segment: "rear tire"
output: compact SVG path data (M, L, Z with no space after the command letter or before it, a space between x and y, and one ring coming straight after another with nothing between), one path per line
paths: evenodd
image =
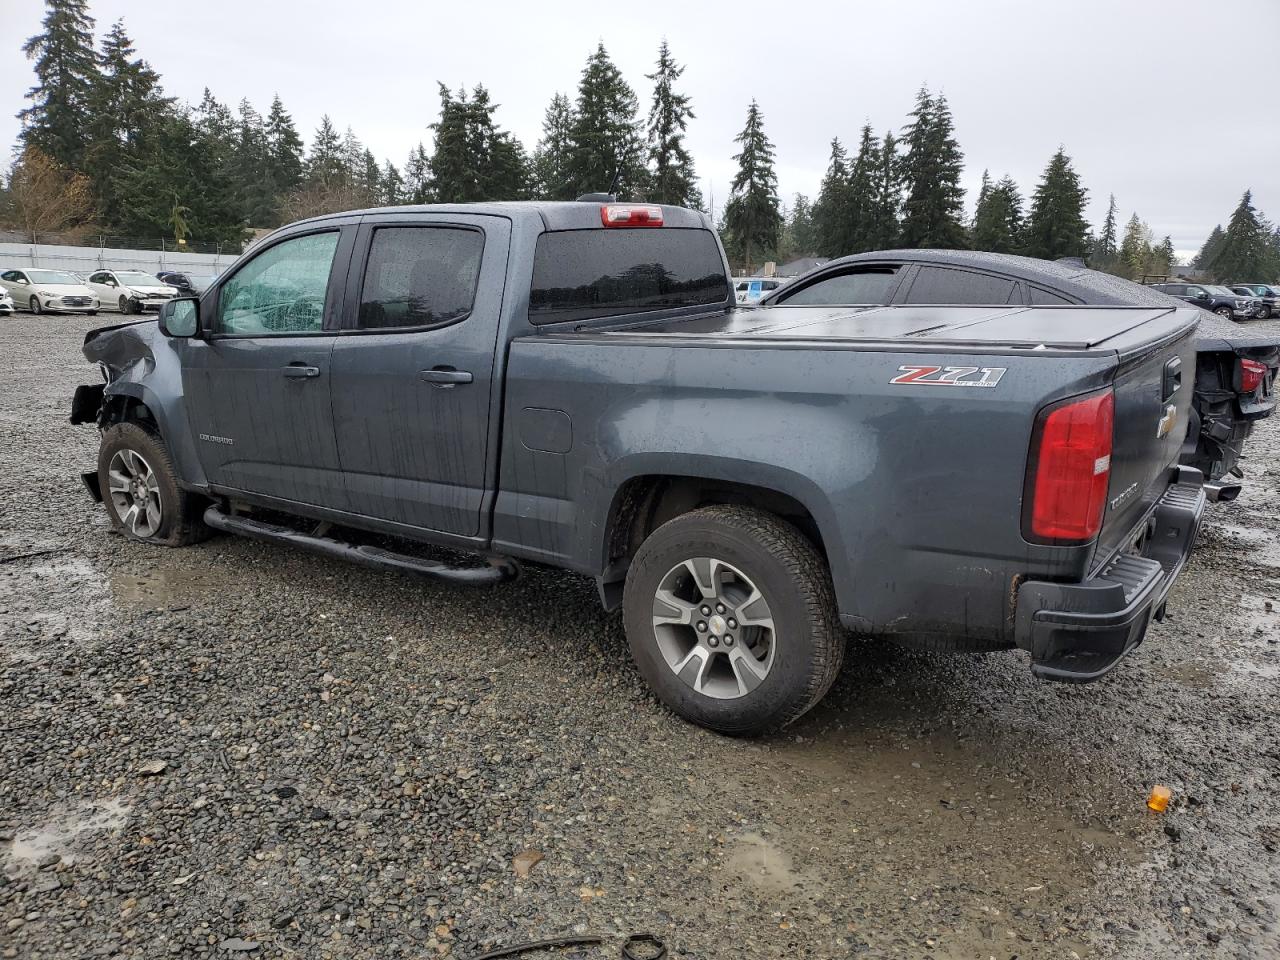
M137 541L174 547L185 546L208 538L214 532L202 522L205 499L181 489L177 482L177 474L167 450L159 437L136 423L126 422L111 426L102 433L98 470L99 485L112 527L126 536Z
M840 670L845 646L827 564L811 542L794 527L770 513L744 506L711 506L689 512L662 525L644 541L629 568L624 589L624 618L629 645L639 670L663 702L682 717L707 728L728 734L751 734L784 728L814 706L828 691Z

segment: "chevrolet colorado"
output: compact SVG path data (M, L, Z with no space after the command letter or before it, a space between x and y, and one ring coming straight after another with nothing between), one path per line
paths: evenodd
M1207 496L1200 472L1177 463L1190 409L1197 310L1189 307L779 307L737 310L726 260L708 217L692 210L644 204L568 202L406 207L337 214L290 225L258 243L198 298L171 299L158 317L89 332L83 350L107 382L78 388L70 420L101 428L99 465L83 477L116 528L135 540L180 547L219 530L463 584L494 584L517 574L520 563L548 564L595 577L605 608L621 607L629 646L641 673L673 711L715 730L744 733L783 727L814 705L832 684L845 654L845 629L945 650L1026 649L1036 676L1076 682L1100 677L1140 643L1189 555Z

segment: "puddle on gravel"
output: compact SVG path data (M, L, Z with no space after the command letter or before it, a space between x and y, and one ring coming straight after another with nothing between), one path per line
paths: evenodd
M160 607L187 603L198 579L190 571L168 566L160 566L140 571L112 570L108 576L109 589L113 601L118 604L133 606Z
M130 808L115 798L84 805L78 809L60 816L42 826L16 832L9 851L11 862L21 867L35 866L50 855L57 855L65 863L74 863L76 856L76 845L79 837L85 833L120 829L127 821Z
M723 863L723 871L767 894L778 894L792 891L803 885L803 877L796 869L791 855L771 840L758 833L748 832L740 836Z
M1132 813L1125 813L1124 785L1112 782L1100 770L1063 770L1052 761L1017 763L1018 735L1007 744L959 741L945 728L925 735L865 728L855 733L824 729L817 737L775 741L764 755L734 776L734 792L757 798L740 834L728 838L717 871L724 888L742 887L782 912L802 907L863 916L859 935L894 926L904 915L944 908L953 921L929 948L933 957L1009 956L1001 951L1027 937L1054 950L1053 956L1091 956L1089 948L1058 927L1077 912L1092 885L1112 866L1139 860L1141 846L1130 834L1145 828L1141 801L1134 795ZM1070 808L1054 791L1072 789Z
M1280 568L1280 538L1266 529L1224 523L1216 526L1217 536L1226 548L1237 554L1239 561L1243 563L1253 563L1263 566Z

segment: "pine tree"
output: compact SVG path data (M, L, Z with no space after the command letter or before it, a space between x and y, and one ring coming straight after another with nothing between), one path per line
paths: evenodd
M384 163L379 176L379 191L377 202L380 206L397 206L405 203L405 182L400 172L388 159Z
M666 39L660 45L658 63L654 74L645 75L654 82L653 99L648 121L649 158L651 165L648 198L658 203L700 208L702 201L691 157L684 142L688 119L695 117L688 96L675 91L674 86L685 70L671 58Z
M306 161L304 178L308 185L339 186L344 182L346 171L342 149L342 141L328 115L324 115L314 138L311 149Z
M858 253L876 249L878 228L873 216L877 193L876 180L877 171L880 161L880 146L869 123L862 128L858 152L851 166L847 191L849 225L848 230L849 242L848 253Z
M81 170L91 123L93 89L100 76L93 40L94 19L89 15L87 0L46 0L47 13L42 23L42 32L28 39L22 48L28 59L33 61L37 82L25 96L32 103L17 114L23 126L21 137L24 144L35 147L57 164L73 170Z
M233 166L238 135L237 122L230 109L214 97L206 87L202 100L189 117L193 130L195 148L201 153L199 165L207 171L206 202L212 207L218 207L221 212L212 217L219 222L239 215L241 208L234 184Z
M92 116L82 166L90 178L95 196L99 199L100 215L108 228L114 228L121 218L116 180L128 159L145 154L158 126L165 123L173 102L162 94L157 73L143 60L135 57L135 51L121 21L116 21L104 39L99 75L91 91Z
M569 170L569 157L574 116L571 101L562 93L556 93L545 113L542 128L542 137L535 150L533 161L534 188L539 198L549 200L572 200L575 196Z
M734 141L741 145L741 151L734 158L739 167L732 181L731 197L725 211L725 225L733 246L738 251L744 264L750 269L754 262L753 256L775 249L780 237L782 222L777 193L777 181L774 166L774 147L763 131L762 118L757 102L752 99L744 128Z
M419 143L411 152L405 166L404 181L404 201L410 204L424 204L432 201L430 159L423 144Z
M240 218L251 227L273 226L278 220L277 196L270 175L269 139L262 117L246 98L240 102L236 134L230 165L230 173L235 192L240 202Z
M791 254L798 257L813 256L817 251L817 238L813 215L813 208L805 194L795 193L791 210L786 226Z
M159 237L170 233L175 209L185 208L184 218L191 236L197 240L238 244L245 235L244 224L227 178L215 167L218 160L215 152L207 149L201 130L186 112L173 110L156 130L145 154L126 159L118 183L118 198L122 217L117 228L126 235L140 237Z
M974 218L973 248L984 252L1013 253L1019 249L1022 226L1022 199L1016 183L1007 175L995 184L991 184L984 171L984 180Z
M1114 194L1110 194L1108 208L1102 231L1097 240L1096 247L1098 253L1103 257L1111 257L1117 253L1117 206Z
M1083 257L1087 251L1087 224L1083 215L1087 194L1064 149L1060 147L1050 161L1040 183L1035 190L1027 223L1025 252L1029 256L1052 260L1064 257Z
M1225 238L1225 233L1219 223L1213 228L1202 247L1192 262L1195 269L1207 271L1220 249Z
M1147 265L1151 258L1151 231L1135 211L1128 222L1118 252L1122 274L1130 279L1139 280L1147 273Z
M955 139L951 114L945 96L932 97L925 87L917 95L916 108L910 115L914 119L905 129L907 148L902 164L902 177L906 191L900 241L907 247L963 248L966 240L962 219L963 191L960 185L963 156Z
M569 140L568 181L573 196L611 189L622 199L643 198L647 180L643 161L644 147L636 117L639 103L633 90L624 80L601 43L589 58L581 76Z
M869 250L892 249L899 241L900 232L899 213L901 205L902 184L899 160L897 154L897 142L892 133L887 131L880 145L879 161L873 175L874 194L872 204L868 212L866 235Z
M300 186L303 176L303 144L291 116L284 107L279 96L275 94L266 121L266 130L268 165L268 174L277 209L275 225L278 221L278 208L282 198L293 192Z
M1147 274L1159 276L1167 276L1171 273L1175 259L1175 253L1171 237L1166 235L1160 243L1153 247L1150 261L1146 270Z
M1271 265L1269 243L1270 231L1263 228L1256 210L1253 205L1251 190L1246 190L1230 220L1221 245L1208 268L1216 280L1230 282L1254 282L1261 278L1273 279L1268 274L1268 269Z
M812 213L817 251L823 256L836 257L850 253L848 229L849 215L849 161L845 150L838 137L831 141L830 156L827 170L820 187L819 194Z
M487 90L478 84L469 96L464 88L454 94L440 84L441 112L439 121L432 126L436 133L435 150L430 163L432 191L438 202L454 203L496 200L520 199L527 196L529 187L529 165L522 145L513 137L495 126L493 118L497 105L492 103Z

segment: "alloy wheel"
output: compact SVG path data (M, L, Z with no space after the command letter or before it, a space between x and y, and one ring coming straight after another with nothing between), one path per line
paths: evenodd
M696 557L675 565L660 581L653 600L652 623L657 645L664 661L676 676L694 691L716 699L735 699L751 693L765 680L773 666L776 652L776 626L767 599L741 570L717 558Z
M163 518L162 506L157 475L148 462L136 451L126 448L115 452L108 467L109 496L121 522L133 535L144 539L153 536L159 531Z

